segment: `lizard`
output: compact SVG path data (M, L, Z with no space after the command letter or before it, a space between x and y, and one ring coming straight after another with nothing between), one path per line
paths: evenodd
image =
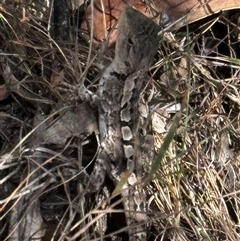
M157 35L159 31L159 26L150 19L135 9L128 7L121 14L118 24L118 31L115 49L115 55L113 61L104 71L99 83L99 87L95 95L83 85L78 88L78 94L81 99L88 102L97 108L99 117L100 146L95 165L90 177L90 181L87 187L87 192L94 192L100 189L107 174L118 183L121 178L121 174L127 171L132 173L127 184L123 186L122 194L124 200L124 206L126 213L127 224L130 225L139 221L146 221L146 215L142 214L134 214L129 210L142 211L142 203L145 199L143 193L136 189L130 189L132 179L134 184L142 171L143 165L141 158L141 148L138 149L136 143L141 141L141 136L146 136L143 117L139 111L139 101L141 93L149 81L145 74L152 63L158 48L158 40ZM146 240L146 232L144 225L140 225L135 228L129 228L129 240Z

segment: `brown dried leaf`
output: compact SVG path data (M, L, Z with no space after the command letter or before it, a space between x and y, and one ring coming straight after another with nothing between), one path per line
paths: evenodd
M60 115L59 117L51 127L46 130L43 137L43 141L45 144L48 143L62 145L64 145L67 139L73 136L82 138L87 136L93 133L93 132L98 133L98 127L96 118L95 114L93 110L90 106L83 102L82 104L74 108L68 109L65 113Z
M115 26L116 22L120 15L123 10L128 6L132 6L134 7L149 17L154 18L155 21L158 22L157 16L164 14L171 23L178 21L178 23L173 27L176 29L183 26L218 12L231 9L235 9L240 8L240 0L229 0L231 1L213 0L200 1L192 0L170 0L166 1L160 0L155 0L149 1L148 8L146 4L139 0L135 1L125 0L127 1L117 0L110 1L106 0L95 0L94 3L94 9L92 10L90 5L87 10L86 17L86 21L84 21L82 26L84 30L89 28L86 26L91 26L91 21L93 21L93 36L100 40L106 39L108 36L110 44L116 41L116 29L109 35L111 29Z
M240 8L240 0L232 0L228 1L216 0L207 0L203 1L187 0L171 0L167 1L157 0L152 1L154 2L157 8L160 12L166 12L166 13L173 22L178 20L183 17L184 17L183 21L181 21L181 25L179 22L178 27L182 26L182 24L186 25L190 23L206 17L213 14L217 13L221 11ZM186 15L186 17L183 16Z

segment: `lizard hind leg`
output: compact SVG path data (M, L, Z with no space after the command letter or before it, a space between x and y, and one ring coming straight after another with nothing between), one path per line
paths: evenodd
M93 193L99 191L105 180L106 175L110 172L110 167L108 161L107 163L108 157L108 155L105 149L100 145L98 135L97 137L97 141L99 146L99 150L97 155L96 160L94 164L94 167L90 175L90 177L88 183L86 187L86 192L89 193Z

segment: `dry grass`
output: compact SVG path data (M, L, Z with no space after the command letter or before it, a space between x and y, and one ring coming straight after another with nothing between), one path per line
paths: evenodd
M0 235L3 240L22 240L28 236L38 237L44 234L39 229L46 229L45 240L76 240L100 240L102 229L100 220L104 219L104 213L110 213L120 224L122 209L115 205L120 200L113 200L109 205L103 192L96 197L103 200L101 206L96 206L94 198L82 195L84 186L85 170L97 151L93 136L83 142L83 133L90 132L90 125L95 121L94 117L89 118L91 123L78 129L79 118L83 118L85 107L77 107L80 102L73 100L74 93L69 90L81 81L97 83L100 71L96 66L96 54L82 38L67 47L60 47L50 36L47 30L49 27L47 11L37 15L34 9L27 9L23 19L23 11L20 5L16 8L11 5L0 5L0 166L1 208ZM150 181L147 186L149 213L151 227L149 240L205 240L227 240L236 241L240 239L240 193L239 115L240 101L239 91L240 77L239 45L238 38L239 26L235 20L240 14L233 11L228 14L206 19L176 33L162 33L158 56L150 71L154 82L152 89L154 94L150 104L155 109L154 131L157 155L150 168ZM77 108L82 108L80 114L76 114ZM111 232L119 232L113 229L108 235L113 236ZM106 62L111 57L105 56ZM124 230L128 229L118 224ZM83 120L81 125L87 122Z

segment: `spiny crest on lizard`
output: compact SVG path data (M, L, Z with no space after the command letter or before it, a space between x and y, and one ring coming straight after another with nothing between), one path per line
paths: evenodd
M159 26L147 17L138 11L132 8L127 8L122 14L119 20L118 27L118 35L116 43L115 53L115 57L113 63L115 72L127 75L134 72L138 71L144 68L149 67L152 62L157 51L158 45L158 37L157 35L160 30Z

